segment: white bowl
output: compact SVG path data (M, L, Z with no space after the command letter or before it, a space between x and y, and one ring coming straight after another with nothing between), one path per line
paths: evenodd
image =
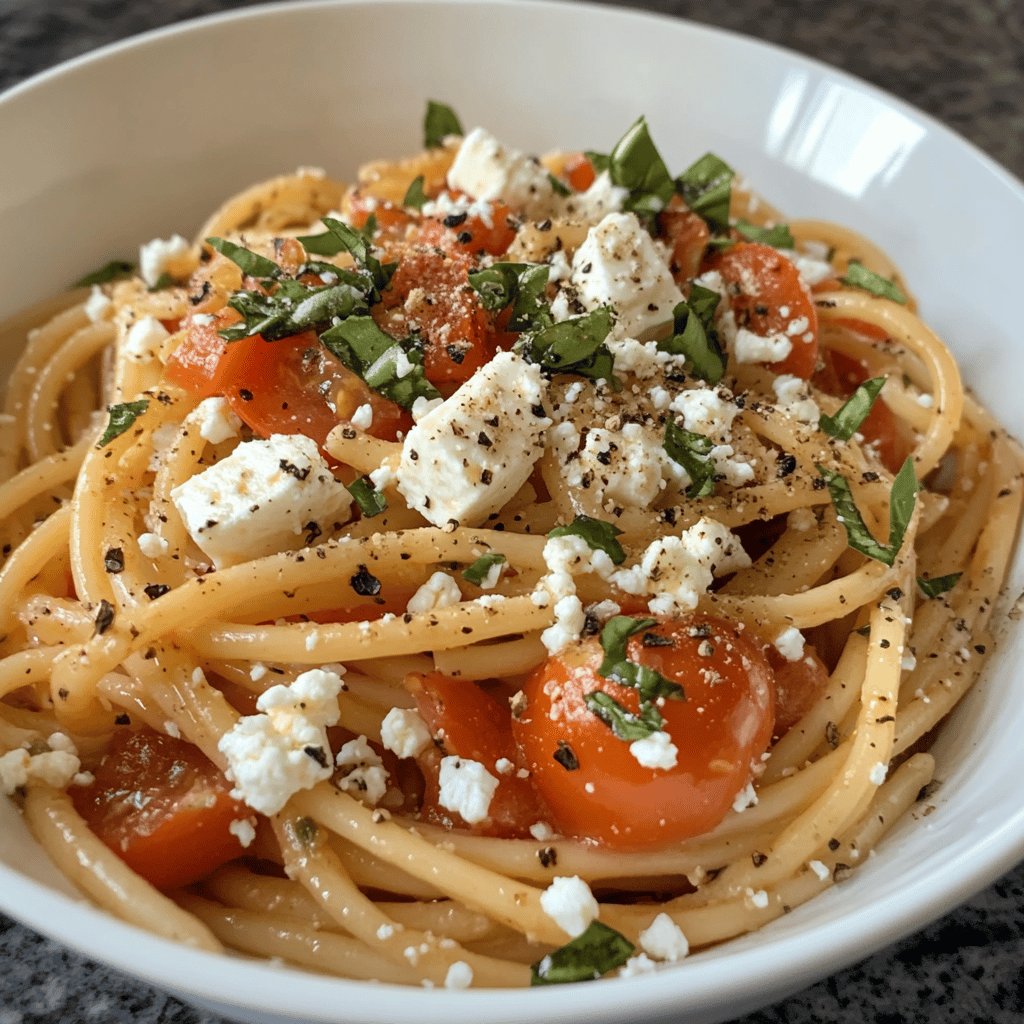
M693 24L604 7L521 2L341 3L280 5L201 20L99 51L34 79L0 99L0 239L0 315L11 313L152 236L192 232L220 199L249 182L305 164L320 164L347 175L364 159L415 151L426 97L452 102L467 125L484 124L510 143L528 149L608 147L639 113L646 113L669 165L679 167L711 148L742 170L760 191L793 216L820 216L853 225L893 252L917 292L927 320L948 338L974 388L1015 434L1024 434L1024 404L1019 401L1019 239L1024 236L1024 188L994 163L933 120L854 79L792 53ZM935 748L943 785L926 820L905 819L852 878L768 927L653 976L512 993L427 991L333 980L258 962L191 951L124 925L81 901L40 855L13 807L0 801L0 908L42 932L204 1007L248 1021L444 1022L617 1021L628 1011L631 1020L722 1021L776 1000L916 929L990 882L1024 855L1024 809L1008 780L1024 775L1024 703L1011 697L1024 638L1017 628L1004 638L981 683L955 715ZM1018 557L1008 591L1020 592L1024 570Z

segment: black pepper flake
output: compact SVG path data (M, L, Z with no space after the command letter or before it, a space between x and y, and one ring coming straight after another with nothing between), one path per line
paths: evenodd
M839 840L833 837L828 842L828 847L830 851L834 852L839 849L841 844Z
M875 720L876 724L883 724L895 721L895 717L892 715L886 715Z
M473 239L472 233L468 231L462 231L457 234L457 241L461 244L465 245L470 243Z
M886 638L882 638L879 642L879 646L883 649L888 649L891 645L890 641Z
M762 866L768 859L767 855L763 853L754 851L751 856L752 863L755 868Z
M468 217L468 213L462 212L463 213L449 214L443 220L444 226L448 228L454 228L464 224Z
M829 746L834 749L839 745L839 731L835 722L827 721L825 728L825 739Z
M304 753L325 769L329 765L326 754L322 747L318 746L304 746Z
M120 548L111 548L106 553L104 557L104 565L106 573L117 574L123 571L125 566L123 550Z
M298 480L303 481L308 477L311 470L311 466L307 466L301 469L297 466L286 459L282 458L279 462L280 469Z
M655 647L666 647L674 645L671 637L651 632L645 632L641 637L642 646L646 648Z
M578 759L570 745L563 740L559 740L556 751L552 755L555 761L561 765L566 771L575 771L579 769L579 764Z
M357 573L350 578L350 584L353 590L360 596L374 596L380 593L381 589L381 583L379 579L370 573L366 565L360 563Z
M58 691L58 696L60 700L65 701L69 698L69 691L65 688L61 687Z
M314 521L310 521L303 527L306 532L305 544L308 546L312 545L318 538L322 536L322 531L318 524Z
M462 345L453 344L445 346L446 353L452 362L457 365L461 365L465 358L469 349Z
M105 599L100 601L95 620L95 635L102 635L109 629L114 620L114 607Z
M843 881L852 873L853 869L850 865L843 863L836 863L833 873L833 877L834 881L839 882Z
M536 404L531 407L531 410L534 415L538 417L546 417L546 412L542 404Z
M876 482L880 479L879 473L872 471L865 471L862 475L862 481L869 483Z
M557 852L555 848L548 846L537 849L537 857L543 867L548 868L557 865Z
M484 469L481 473L481 483L486 486L491 484L493 480L493 475L492 471L488 469Z
M253 400L254 396L252 391L245 388L241 388L238 392L240 398L244 401L248 402Z
M477 443L481 446L488 448L492 447L493 442L485 432L480 431L477 438Z
M171 587L168 585L160 583L147 584L144 588L144 592L150 600L154 600L164 595L170 591Z
M797 459L792 453L781 453L776 457L777 469L777 477L783 478L793 473L797 467Z
M891 599L898 602L903 596L903 591L898 587L893 587L886 592Z
M819 491L825 489L827 485L825 480L821 477L815 477L812 482L812 486L813 490Z
M115 724L119 726L126 726L131 724L131 720L129 715L125 713L119 713L114 720Z

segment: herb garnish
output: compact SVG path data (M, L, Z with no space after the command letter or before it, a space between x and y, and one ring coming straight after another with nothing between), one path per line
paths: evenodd
M674 192L672 178L650 135L645 116L640 116L617 143L609 155L586 152L596 172L607 170L612 184L627 189L629 193L623 207L641 215L654 215L665 207Z
M462 577L469 582L477 586L482 586L494 566L506 565L507 561L506 555L496 552L489 552L477 559L463 571Z
M929 578L918 576L917 581L918 586L925 597L931 599L939 596L951 590L959 581L963 574L962 571L938 577Z
M612 311L603 305L588 313L532 330L522 335L515 348L529 361L537 364L550 373L570 373L596 380L605 379L614 387L619 383L613 372L614 362L612 354L604 343L612 325Z
M73 287L86 287L110 282L114 280L128 276L134 272L136 266L130 262L116 259L110 261L102 267L84 276L75 282Z
M428 149L435 148L442 145L448 135L462 136L464 132L460 120L451 107L433 100L428 100L423 123L424 143L424 148Z
M363 292L347 281L319 288L311 288L294 281L283 281L271 296L257 291L240 290L232 294L226 304L241 314L244 320L217 331L220 337L229 342L260 334L265 341L272 342L326 324L337 318L344 318L367 309L367 299Z
M420 174L410 183L402 202L403 207L421 210L427 201L427 198L424 191L424 175Z
M140 399L135 401L113 405L108 407L109 418L107 426L97 443L97 448L105 447L109 442L127 431L148 408L149 403L148 399Z
M888 544L880 544L870 533L856 505L846 477L818 465L819 472L826 481L835 510L847 533L849 546L863 554L891 566L902 545L906 529L912 516L919 487L916 477L912 458L908 457L893 482L890 498L890 527Z
M906 295L895 282L875 273L867 268L857 260L850 260L845 275L839 279L844 284L864 290L876 296L889 299L900 304L907 304L908 300Z
M468 273L469 281L480 297L481 305L492 313L512 305L511 315L507 326L508 330L517 332L550 325L554 322L545 295L550 268L547 264L499 262L488 268Z
M791 250L795 248L795 241L788 226L784 224L777 224L771 227L762 227L740 218L734 225L736 231L746 240L763 244L777 248Z
M638 713L631 712L607 693L600 691L592 691L585 696L585 703L588 709L605 723L617 738L629 742L644 739L661 730L666 723L654 702L641 701Z
M657 624L654 618L641 618L619 615L611 618L602 629L600 640L604 658L597 671L599 675L638 690L642 699L648 702L660 697L678 700L686 699L683 687L669 680L655 670L628 660L627 643L630 637Z
M674 327L672 336L658 343L659 350L684 356L687 364L697 376L711 384L717 384L723 377L726 366L726 357L719 343L718 334L713 325L714 315L720 300L719 294L713 290L693 283L688 301L681 301L673 310Z
M321 235L299 236L298 240L310 254L333 256L340 252L349 252L362 272L354 276L364 283L368 301L372 303L380 300L380 292L387 286L398 264L381 264L372 253L373 245L372 239L376 229L375 219L371 216L363 230L358 230L334 218L325 217L321 220L329 230Z
M625 963L635 950L633 944L618 932L599 921L593 921L586 930L570 942L549 954L531 966L531 986L566 983L596 979Z
M350 484L345 485L361 512L364 518L372 518L384 512L388 507L386 498L383 493L377 490L367 475L356 479Z
M848 440L854 435L870 412L887 379L885 376L870 379L860 384L851 396L837 412L834 416L820 415L819 428L831 436L841 440Z
M205 240L210 246L236 264L245 274L258 279L268 279L278 277L282 272L277 263L238 244L219 237L210 237Z
M584 540L591 549L605 552L615 565L621 565L625 560L625 552L617 538L623 531L609 522L583 515L577 515L571 524L554 528L546 535L550 538L569 536L577 536Z
M689 208L705 219L713 229L728 230L732 180L735 174L732 168L710 151L697 160L675 180L675 187Z
M708 437L679 427L670 416L665 425L664 448L671 459L684 468L691 481L686 491L686 496L692 499L709 496L715 492L715 466L709 457L714 444Z

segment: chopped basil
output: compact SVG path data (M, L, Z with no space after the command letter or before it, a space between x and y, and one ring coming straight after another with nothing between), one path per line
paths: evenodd
M615 565L621 565L625 559L625 553L617 538L623 531L610 523L584 515L578 515L571 524L552 529L547 535L550 539L565 536L577 536L584 540L591 549L605 552Z
M551 373L572 373L595 380L603 379L615 385L613 356L604 343L612 325L612 314L610 308L602 306L586 314L535 329L522 335L516 347L527 359Z
M729 227L729 211L731 195L731 182L735 173L723 160L711 153L706 153L676 179L675 186L689 208L700 215L714 228L726 231Z
M826 433L840 440L848 440L854 435L870 412L886 381L887 377L876 377L868 380L859 385L853 394L833 416L821 415L819 419L819 427Z
M237 291L230 297L227 304L243 315L243 321L222 329L217 333L228 342L259 334L267 341L273 341L330 323L336 318L345 318L366 309L366 296L348 282L320 288L310 288L294 281L285 281L272 296L254 291Z
M167 272L162 272L152 286L148 287L148 292L157 292L172 286L175 282L174 276Z
M424 147L428 149L434 148L443 144L445 138L450 135L462 136L464 132L460 120L451 107L433 100L428 101L423 123Z
M299 236L298 240L308 252L316 255L331 256L343 251L351 254L362 272L361 278L365 281L369 302L379 301L380 293L388 284L397 264L382 265L372 253L372 238L376 228L375 220L371 217L362 232L334 218L326 217L321 219L329 231L313 236Z
M396 344L395 339L382 330L370 316L366 315L351 316L321 334L321 342L349 368L361 376L386 352Z
M689 300L680 302L673 310L674 326L673 336L658 343L660 350L684 356L688 365L697 376L711 384L717 384L723 377L726 366L726 357L719 343L718 334L713 325L714 315L720 300L719 293L694 283Z
M641 116L627 131L607 156L591 152L586 153L597 173L607 169L612 184L626 189L630 192L623 207L642 215L652 215L663 209L673 194L673 181L664 162L651 138L645 117Z
M875 273L856 260L850 260L845 275L839 279L843 283L867 291L873 295L889 299L900 304L906 304L908 300L906 296L896 283Z
M246 274L259 279L273 278L280 275L281 269L275 262L231 241L218 237L210 237L205 240L210 246L236 264Z
M943 576L929 578L917 576L917 584L923 594L929 599L937 597L951 590L958 582L963 574L961 571Z
M108 406L109 419L107 427L97 442L97 447L102 448L114 439L127 431L148 408L149 403L148 399L140 399L135 401Z
M376 489L369 477L364 476L354 480L351 484L345 485L358 507L364 518L372 518L386 511L388 507L384 494Z
M593 980L626 963L635 950L633 944L618 932L599 921L593 921L586 930L567 944L547 955L531 966L531 986L566 983Z
M893 483L890 498L890 527L888 544L880 544L868 530L853 498L848 481L841 475L819 465L819 471L826 481L835 510L847 533L849 546L863 554L891 566L902 545L904 536L914 509L918 487L912 459L908 457Z
M111 260L102 267L84 276L75 282L73 287L87 287L105 283L128 276L135 271L135 264L122 260Z
M655 704L641 699L639 713L630 712L611 696L603 691L592 691L585 696L585 703L588 709L609 727L617 738L629 742L647 738L653 734L662 730L665 720Z
M492 313L512 305L511 316L507 326L509 330L519 332L549 325L553 322L547 302L545 292L548 281L550 266L543 264L501 262L482 270L470 272L468 281L480 296L483 307Z
M497 552L490 552L477 559L463 571L462 576L469 582L477 586L481 586L494 566L507 564L506 556Z
M563 181L549 171L548 178L553 190L556 194L564 197L572 194L572 190Z
M424 175L419 175L410 184L404 196L402 206L420 211L427 201L427 198L424 191Z
M600 640L604 658L597 671L600 676L637 689L644 700L653 700L659 697L680 700L685 699L683 687L667 679L656 671L628 660L627 643L630 637L656 624L656 620L652 618L641 618L619 615L611 618L602 629Z
M691 499L709 496L715 492L715 464L708 458L714 444L708 437L679 427L671 417L666 422L664 449L671 459L684 468L691 481L685 493Z
M741 218L735 224L736 231L746 240L756 242L777 248L791 250L795 248L795 241L788 226L784 224L777 224L769 228L755 225Z

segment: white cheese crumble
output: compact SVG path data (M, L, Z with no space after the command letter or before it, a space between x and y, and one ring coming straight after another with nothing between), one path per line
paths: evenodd
M608 214L620 211L629 195L628 189L612 184L609 172L605 170L598 174L588 189L581 193L577 193L564 197L561 213L567 219L589 223L596 223Z
M195 260L190 243L183 237L175 233L170 239L156 238L141 246L139 252L139 273L148 287L155 288L162 275L168 273L175 277L181 277L192 271Z
M667 732L659 729L647 737L636 740L630 743L629 749L632 756L642 767L666 770L673 768L677 763L678 749Z
M258 714L242 717L219 741L218 748L228 761L226 776L236 785L231 794L262 814L277 814L294 793L309 788L332 776L331 755L326 729L336 724L339 717L338 696L344 686L338 673L313 669L299 675L291 685L278 685L270 688L257 699Z
M629 958L623 966L618 970L618 977L624 978L641 976L653 973L657 970L657 964L648 957L646 953L640 953Z
M732 424L739 412L739 407L732 401L707 386L689 389L678 394L671 402L670 409L682 415L684 429L698 433L717 441L729 440Z
M83 305L84 312L92 323L99 323L109 318L113 309L113 303L103 290L99 286L93 285L88 298Z
M750 807L755 806L758 802L758 798L752 783L748 782L746 786L737 794L732 803L732 808L735 813L742 813Z
M127 330L122 349L123 355L128 359L142 363L149 362L156 358L164 342L170 334L156 318L147 316L138 320Z
M463 599L458 584L451 575L438 571L431 575L425 583L421 585L409 601L407 607L408 612L414 614L423 614L448 607L458 603Z
M820 410L816 402L811 398L807 382L795 375L783 374L776 377L771 383L777 399L777 406L786 414L803 423L817 425L820 417Z
M387 789L388 774L379 755L370 746L364 735L343 744L338 753L334 763L344 772L337 782L338 788L350 793L368 805L376 805L383 797Z
M778 362L786 358L792 351L792 340L784 334L776 333L766 336L759 335L746 328L738 328L732 342L732 351L735 358L739 363Z
M572 938L581 934L599 915L599 906L586 882L577 876L558 876L553 879L551 883L541 894L540 899L541 907L548 916Z
M447 989L465 989L471 986L473 978L473 971L470 965L463 961L455 961L449 967L445 977L444 986Z
M820 860L812 860L808 862L808 867L812 870L819 880L824 881L829 879L831 875L829 868Z
M755 891L751 889L747 889L747 895L749 900L753 907L760 909L764 909L768 907L769 901L768 893L763 889Z
M643 951L651 957L657 960L675 962L687 956L689 952L689 943L685 935L672 918L666 913L660 913L654 919L649 927L639 933L638 940Z
M884 762L876 762L872 768L869 777L870 782L875 786L881 786L887 777L888 767Z
M439 804L446 809L458 814L469 824L476 824L487 819L491 801L500 781L488 772L483 764L456 756L447 756L441 759L439 775Z
M800 660L804 654L805 640L800 630L795 627L791 626L785 629L774 638L773 644L777 651L789 662L795 662Z
M432 738L428 727L416 710L395 707L389 710L381 724L381 737L383 746L394 753L400 758L408 758L416 756L429 746Z
M93 781L92 773L82 772L77 750L72 740L63 733L55 732L48 739L49 750L31 754L25 749L19 748L0 755L0 792L8 796L31 782L40 782L58 789L66 789L70 784L87 785Z
M249 818L233 820L228 827L229 833L235 836L243 848L248 848L256 838L256 832L255 828L256 820L253 816Z
M351 425L356 428L365 431L369 430L373 422L373 411L372 406L368 403L364 403L357 408L353 413L350 419Z
M229 456L171 490L172 499L192 539L218 568L300 546L310 523L317 523L326 532L337 519L344 519L352 501L348 491L336 481L313 440L304 436L274 434L268 439L240 443Z
M525 483L544 448L544 435L550 423L544 408L545 388L540 369L512 352L501 352L467 381L446 401L420 418L405 438L397 473L399 490L412 507L437 527L453 521L475 527L500 508Z
M200 437L211 444L218 444L238 436L243 421L230 409L228 401L222 397L208 397L201 402L192 414L198 422Z
M143 532L137 539L137 544L142 555L147 558L156 559L166 554L169 550L169 543L165 538L161 537L157 534L149 532Z

